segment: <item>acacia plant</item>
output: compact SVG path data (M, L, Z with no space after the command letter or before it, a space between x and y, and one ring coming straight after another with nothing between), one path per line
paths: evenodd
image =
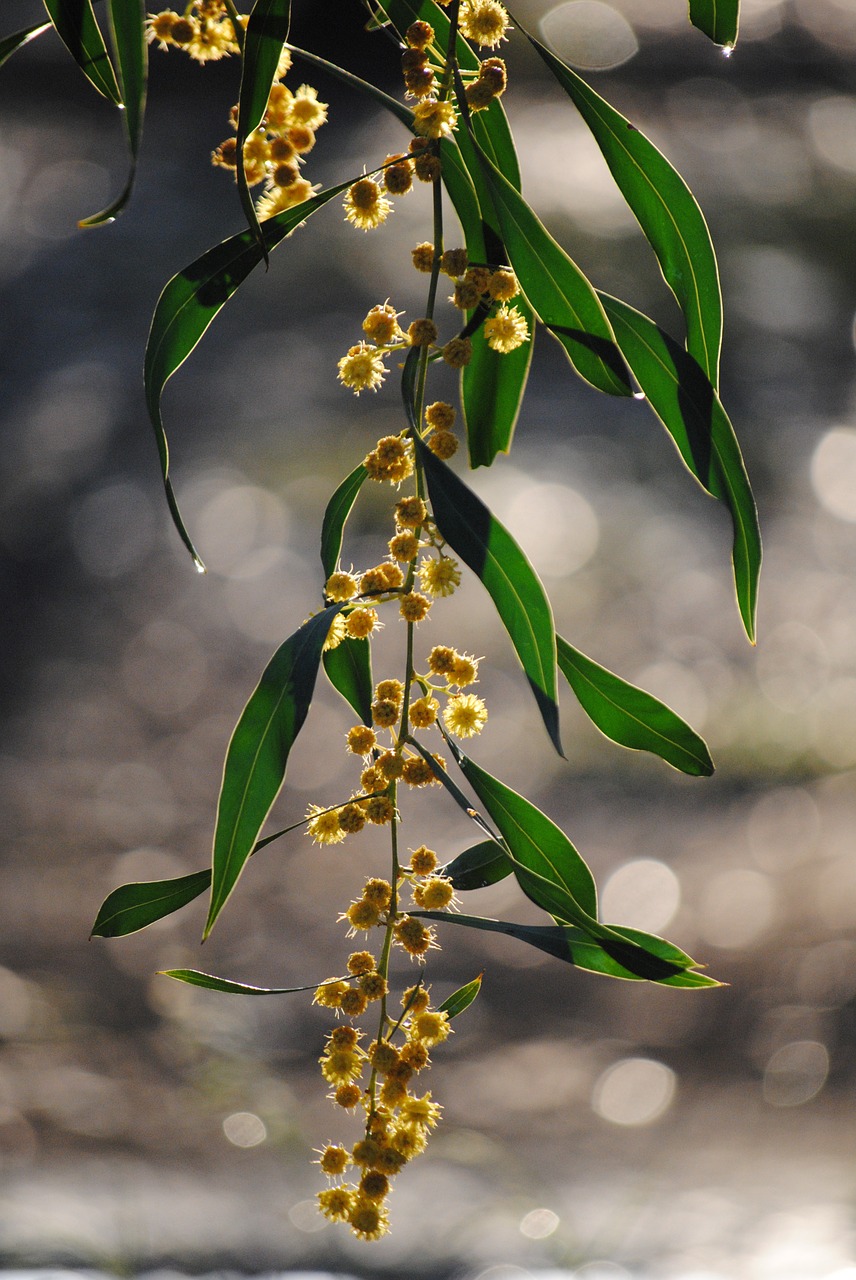
M477 688L479 660L455 647L453 633L430 645L420 624L461 586L461 561L481 580L513 645L551 742L561 757L557 684L561 674L596 727L622 747L652 752L685 774L708 775L713 767L704 741L666 705L601 666L556 633L550 601L520 546L450 464L463 440L470 467L487 466L509 449L527 381L534 329L542 324L563 348L573 372L604 394L642 400L669 433L688 472L732 513L735 594L744 629L753 641L760 548L755 507L737 440L717 394L722 315L717 265L705 219L685 182L650 140L519 24L499 0L363 0L367 35L404 74L398 98L291 41L289 0L257 0L247 16L230 0L196 0L146 17L140 0L106 0L107 40L89 0L44 0L50 21L2 40L2 60L52 25L96 90L122 108L131 155L128 185L115 202L82 225L111 222L129 199L142 129L149 48L203 62L232 55L243 60L239 101L228 113L233 132L214 150L212 162L234 175L247 228L206 252L167 283L154 314L145 360L145 390L172 519L199 572L205 567L179 512L160 407L161 391L247 276L326 205L342 209L357 233L381 234L396 201L424 188L425 233L400 271L422 273L425 306L408 322L394 306L395 276L344 342L337 375L344 394L399 394L401 430L378 440L366 435L372 414L359 415L353 469L331 496L321 521L321 605L275 652L241 715L227 749L210 868L172 880L123 885L103 902L92 932L99 937L129 935L208 893L207 937L255 852L300 827L318 846L350 843L368 823L389 832L389 856L338 915L353 946L301 988L335 1018L319 1063L348 1137L321 1150L320 1211L368 1241L388 1232L386 1201L393 1178L421 1151L442 1110L420 1079L457 1018L479 994L480 975L436 1006L430 991L428 957L446 926L504 933L569 965L608 977L693 989L719 985L675 944L599 920L594 877L567 835L544 813L468 755L489 714ZM527 40L588 125L683 314L683 344L629 304L596 290L525 200L502 97L517 90L505 57ZM348 795L320 797L296 826L262 836L322 670L354 715L339 747L352 756L353 782ZM363 170L322 191L311 183L310 152L329 111L302 76L320 67L391 112L402 126L399 154L365 154ZM474 843L451 861L407 814L410 790L432 786L438 804L458 805L474 829ZM365 485L380 485L389 496L375 564L355 570L341 559L346 522ZM510 876L546 916L536 927L461 912L459 896ZM728 50L736 41L738 0L690 0L691 22ZM254 996L281 994L192 970L172 970L168 977L219 991ZM398 662L373 675L371 641L385 623L398 629ZM444 364L460 371L459 406L433 397L432 375ZM444 189L457 218L447 222Z

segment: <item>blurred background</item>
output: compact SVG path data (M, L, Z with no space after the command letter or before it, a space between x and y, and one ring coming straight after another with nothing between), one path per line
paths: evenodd
M100 901L120 882L178 875L206 865L226 741L271 651L320 603L319 526L327 496L381 434L402 429L396 386L355 400L334 377L367 309L388 297L412 319L421 309L408 249L430 235L428 188L410 194L378 233L354 232L334 201L247 282L167 389L164 406L178 500L211 571L197 577L169 522L142 396L142 354L151 313L165 280L242 224L234 184L209 162L237 95L239 67L153 52L149 115L137 188L125 216L101 231L76 226L122 188L126 164L120 125L49 34L15 56L0 73L0 257L2 708L0 779L5 807L0 906L0 1263L129 1273L296 1270L366 1276L692 1280L854 1280L856 956L856 440L853 349L856 186L855 0L745 0L740 43L730 59L688 26L683 0L519 0L514 10L667 153L700 199L719 252L727 311L722 387L759 500L766 552L756 651L744 639L732 593L729 518L692 481L645 404L609 401L575 380L558 347L541 333L513 451L471 482L523 544L548 586L560 631L591 656L665 699L707 737L718 771L695 781L602 740L563 690L565 765L553 756L511 651L477 582L435 611L426 637L484 655L481 688L491 720L472 754L560 821L595 871L605 919L667 934L729 986L698 994L595 979L503 938L448 928L430 970L439 999L484 969L483 994L435 1056L431 1085L445 1123L394 1192L392 1237L367 1247L316 1216L314 1148L346 1134L316 1069L329 1018L302 996L253 1001L178 986L155 971L189 965L262 986L312 983L340 970L349 946L335 916L385 862L385 840L364 834L340 848L316 849L299 830L255 861L202 952L203 901L130 939L86 941ZM584 124L516 39L506 102L522 156L526 194L593 282L649 312L680 338L680 318ZM404 146L399 126L313 69L297 65L288 83L311 82L331 109L305 174L326 187ZM278 827L349 794L354 775L341 744L352 714L323 681L272 819ZM383 35L363 37L360 5L321 6L295 3L294 39L399 88L395 52ZM410 837L451 857L474 840L461 815L434 795L412 799ZM350 525L343 559L363 568L382 557L385 495L365 493ZM508 881L467 898L472 912L530 922L539 916ZM35 0L4 0L2 35L43 17Z

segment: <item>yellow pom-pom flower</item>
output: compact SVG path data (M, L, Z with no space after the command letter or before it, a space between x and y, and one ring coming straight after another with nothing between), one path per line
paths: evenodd
M487 709L482 699L472 694L463 694L451 697L443 711L443 721L448 731L458 737L467 738L480 734L488 718Z
M489 346L500 353L508 353L516 349L529 339L529 331L526 319L515 309L502 304L493 316L485 320L484 333Z
M350 348L347 354L338 361L338 379L358 395L361 391L368 390L377 391L382 384L387 373L383 360L383 351L362 341Z
M352 185L346 194L343 204L347 221L359 229L366 231L376 228L384 222L392 208L392 203L385 197L379 184L370 178L362 178Z

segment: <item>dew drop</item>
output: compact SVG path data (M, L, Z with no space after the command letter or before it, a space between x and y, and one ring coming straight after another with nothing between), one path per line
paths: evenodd
M727 44L722 47L722 55L726 58L730 58L734 50L734 44Z
M645 393L640 388L632 392L632 398L640 401L645 399Z

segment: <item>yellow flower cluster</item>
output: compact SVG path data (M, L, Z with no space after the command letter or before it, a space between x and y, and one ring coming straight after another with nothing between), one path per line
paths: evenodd
M182 15L170 9L151 15L146 20L146 39L164 50L173 47L181 49L201 63L218 60L226 56L238 53L240 48L235 36L234 26L227 13L226 6L218 0L196 0ZM248 20L242 17L242 25Z

